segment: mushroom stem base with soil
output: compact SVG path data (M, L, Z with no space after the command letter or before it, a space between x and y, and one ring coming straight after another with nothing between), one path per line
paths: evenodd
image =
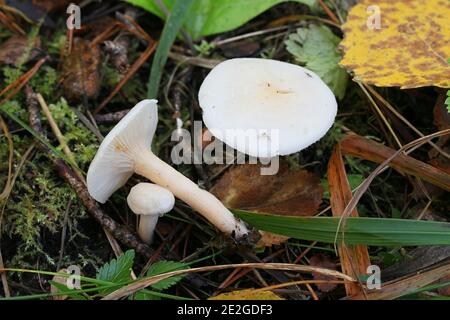
M182 200L202 215L220 230L225 233L232 235L237 241L249 235L249 231L243 222L236 218L215 196L201 188L185 176L160 159L149 150L141 150L135 156L135 172L140 175L146 177L154 183L169 190L178 198Z

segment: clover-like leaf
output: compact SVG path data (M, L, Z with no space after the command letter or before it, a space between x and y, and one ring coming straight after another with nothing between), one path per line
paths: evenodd
M299 28L296 33L290 35L288 40L286 40L286 49L295 57L298 62L316 73L331 89L337 97L341 99L344 97L348 79L348 73L339 64L341 56L337 49L340 40L327 26L322 26L310 25L309 28Z

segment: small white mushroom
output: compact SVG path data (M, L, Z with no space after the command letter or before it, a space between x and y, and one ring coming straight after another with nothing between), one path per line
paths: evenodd
M148 244L152 244L154 232L159 217L172 210L175 203L174 195L170 191L152 183L140 183L131 188L130 192L127 198L128 205L135 214L140 215L138 226L138 234L143 241Z
M150 148L158 124L157 100L144 100L139 103L117 124L105 138L99 148L96 155L89 168L87 176L87 184L88 190L92 197L101 203L105 203L114 192L125 184L134 172L145 177L162 187L169 190L178 198L185 202L201 214L220 230L225 233L234 236L236 240L245 239L249 231L244 223L238 219L213 195L207 191L202 189L195 183L156 156Z
M216 66L208 75L201 86L199 93L199 102L203 112L203 119L205 124L214 136L236 150L254 157L268 158L280 155L287 155L302 150L322 138L331 127L334 121L337 111L337 103L334 95L325 83L316 74L309 70L296 65L274 60L253 58L239 58L225 61ZM252 143L239 137L250 129L257 130L256 141ZM275 142L272 148L268 146L271 142ZM277 132L277 136L272 136L272 132Z

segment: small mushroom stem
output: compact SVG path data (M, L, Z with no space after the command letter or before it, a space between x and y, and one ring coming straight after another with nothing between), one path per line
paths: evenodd
M158 215L141 215L140 218L138 226L138 234L142 241L149 245L153 242L154 231L159 217Z
M202 215L220 230L226 234L233 235L238 240L249 233L249 231L243 222L235 217L216 197L209 192L200 188L193 182L185 176L160 159L149 150L140 150L135 157L135 172L149 179L153 182L169 190L178 198L182 200Z

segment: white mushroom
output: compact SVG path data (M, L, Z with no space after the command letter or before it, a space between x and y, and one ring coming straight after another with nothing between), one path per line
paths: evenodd
M266 158L281 155L287 155L301 150L309 146L323 137L333 124L337 111L337 103L333 93L328 87L316 74L309 70L296 65L274 60L251 58L240 58L225 61L216 66L208 75L201 86L199 93L199 100L203 113L203 119L205 124L214 136L236 150L254 157ZM256 142L250 143L246 140L239 137L249 129L257 130Z
M170 191L155 184L149 183L140 183L131 188L130 192L127 198L128 205L135 214L140 215L138 226L138 234L143 241L148 244L152 244L154 231L159 217L172 210L175 203L174 195Z
M178 198L185 202L202 215L223 232L234 236L237 241L246 237L249 231L243 222L237 219L217 198L207 191L201 189L192 181L156 156L150 149L153 137L158 123L157 100L144 100L139 103L117 124L105 138L99 148L96 155L89 168L87 176L87 187L92 197L103 204L118 189L123 186L134 172L169 190Z

